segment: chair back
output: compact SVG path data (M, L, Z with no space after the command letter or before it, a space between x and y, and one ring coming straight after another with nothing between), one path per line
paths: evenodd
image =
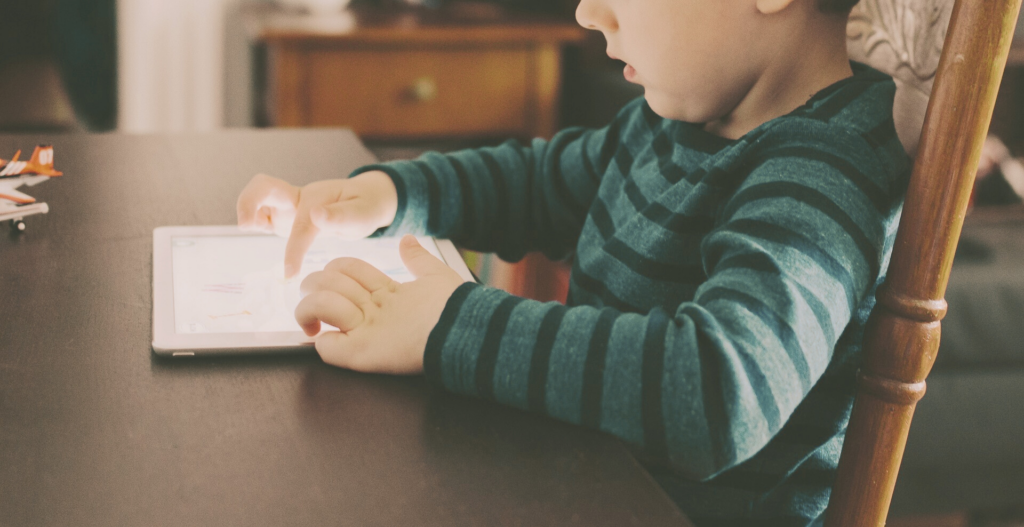
M925 115L953 6L953 0L861 0L851 13L848 26L848 51L851 59L867 64L893 77L897 87L893 111L898 134L905 148L911 156L915 156Z
M858 376L858 393L850 420L825 523L827 527L884 526L915 405L925 392L925 380L934 362L939 345L940 321L947 311L944 296L955 249L971 193L982 146L986 136L1022 0L959 0L946 12L946 0L862 0L850 23L851 55L893 75L900 86L895 112L901 137L908 150L917 154L886 281L877 292L878 303L869 320L864 342L864 361ZM912 120L926 98L928 102L922 128ZM945 17L950 19L941 53L934 42L942 35ZM913 139L921 129L919 142Z

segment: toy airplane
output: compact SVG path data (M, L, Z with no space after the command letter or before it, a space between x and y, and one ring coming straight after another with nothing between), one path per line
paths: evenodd
M27 161L19 161L20 149L9 162L0 159L0 222L10 220L17 231L24 231L26 227L23 218L36 214L44 214L50 211L46 203L37 203L35 198L14 189L24 185L33 186L47 180L51 177L61 176L63 173L54 169L53 162L53 146L36 146L31 158Z

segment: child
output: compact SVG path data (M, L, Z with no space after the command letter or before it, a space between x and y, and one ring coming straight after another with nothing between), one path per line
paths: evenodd
M299 189L266 176L256 176L238 199L239 225L288 233L286 272L294 276L312 239L322 230L352 236L428 233L514 261L533 249L558 259L574 253L568 305L530 301L476 284L467 284L408 237L401 242L402 256L418 280L398 285L364 262L343 258L305 280L296 318L311 336L324 322L342 329L317 337L316 348L326 362L355 370L408 374L421 373L451 391L479 396L609 432L636 446L657 480L696 525L808 525L820 520L826 507L852 403L863 329L888 259L910 167L891 120L894 84L889 77L846 59L845 22L854 0L582 0L576 14L581 25L604 33L610 55L628 62L624 74L647 90L602 130L571 129L524 147L516 143L361 168L353 179L315 183Z

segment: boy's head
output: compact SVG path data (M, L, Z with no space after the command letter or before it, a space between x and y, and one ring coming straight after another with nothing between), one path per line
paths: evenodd
M803 90L812 84L806 77L815 75L826 61L834 71L841 65L850 71L845 49L845 19L857 0L581 0L576 13L578 22L585 28L602 31L606 39L608 54L627 63L626 79L644 86L647 100L652 109L663 117L697 123L710 123L730 116L745 103L756 114L759 107L791 96L785 90ZM813 92L800 95L803 103ZM761 96L751 103L751 93ZM773 93L756 93L761 88Z

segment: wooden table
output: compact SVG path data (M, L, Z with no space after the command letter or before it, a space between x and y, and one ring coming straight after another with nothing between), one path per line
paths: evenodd
M29 148L38 143L54 143L57 167L67 174L29 190L52 207L48 215L27 218L28 231L17 236L5 225L0 232L0 525L418 525L687 525L686 520L619 442L607 436L489 403L443 393L419 379L356 374L324 365L315 355L205 360L160 360L151 354L151 232L157 225L233 223L235 196L252 174L262 170L298 183L342 175L373 158L349 131L253 131L173 136L75 135L49 137L0 135L0 153Z
M265 83L268 124L275 126L347 126L363 137L382 139L415 139L445 137L550 137L558 128L558 104L561 88L561 45L582 40L586 32L570 20L486 11L477 6L475 11L414 10L392 11L361 9L322 17L258 7L248 14L250 33L267 48L267 65Z

